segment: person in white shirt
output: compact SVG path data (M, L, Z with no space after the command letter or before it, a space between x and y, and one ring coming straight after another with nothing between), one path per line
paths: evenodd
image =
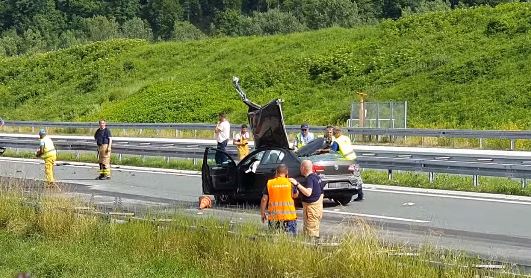
M217 164L223 164L227 160L227 156L223 152L226 152L226 148L230 137L230 124L227 119L226 115L223 113L219 113L219 120L215 128L215 132L217 144L217 149L223 151L221 152L217 152L215 159Z

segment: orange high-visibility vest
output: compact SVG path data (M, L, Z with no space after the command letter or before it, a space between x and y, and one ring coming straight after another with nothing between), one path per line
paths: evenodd
M288 178L283 177L280 177L269 180L267 184L268 196L269 196L268 207L269 213L268 220L273 221L285 221L296 220L297 217L293 199L292 196L292 185Z

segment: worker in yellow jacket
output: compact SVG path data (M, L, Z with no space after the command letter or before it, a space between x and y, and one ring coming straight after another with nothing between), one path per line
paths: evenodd
M269 180L263 194L260 207L262 222L264 222L267 218L270 229L281 230L295 235L297 231L297 226L296 221L297 217L295 208L294 199L298 197L298 191L293 185L296 181L287 177L288 173L288 167L284 164L280 164L276 169L276 173L275 178Z
M47 187L55 186L54 169L54 165L57 158L57 153L52 140L50 137L48 137L45 129L41 129L39 132L40 142L40 147L35 156L42 158L45 163L45 175Z

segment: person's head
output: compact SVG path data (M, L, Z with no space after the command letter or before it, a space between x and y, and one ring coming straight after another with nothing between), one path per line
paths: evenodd
M308 160L303 160L301 163L300 168L300 172L302 176L307 176L313 172L313 165L312 161Z
M246 124L242 124L241 129L241 133L244 134L248 132L248 126Z
M341 128L337 127L334 127L333 130L333 134L335 138L337 138L341 136L342 132Z
M104 119L100 119L98 123L99 123L99 128L103 129L106 128L106 121Z
M329 126L326 127L325 132L325 137L328 138L332 138L333 134L333 131L334 127L329 125Z
M218 116L219 121L221 122L225 121L227 117L225 113L220 113Z
M303 135L307 135L309 131L309 125L307 124L302 124L301 127L301 132Z
M285 164L281 164L277 166L275 174L275 177L287 177L288 173L288 168Z
M38 132L40 138L44 138L46 135L47 134L45 129L43 128L39 130L39 134Z

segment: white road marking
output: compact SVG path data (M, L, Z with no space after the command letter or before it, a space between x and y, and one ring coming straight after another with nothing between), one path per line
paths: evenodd
M326 210L322 210L326 213L338 214L343 215L356 216L366 218L382 219L399 221L417 223L430 223L430 221L426 220L411 219L407 218L395 217L387 216L375 215L358 213L346 212L336 211Z
M531 202L510 200L494 199L475 197L449 195L434 194L430 193L410 192L394 190L374 189L368 188L364 188L363 191L379 192L386 193L412 195L431 197L442 198L457 199L464 200L481 201L485 202L504 203L511 204L530 205L531 207Z

